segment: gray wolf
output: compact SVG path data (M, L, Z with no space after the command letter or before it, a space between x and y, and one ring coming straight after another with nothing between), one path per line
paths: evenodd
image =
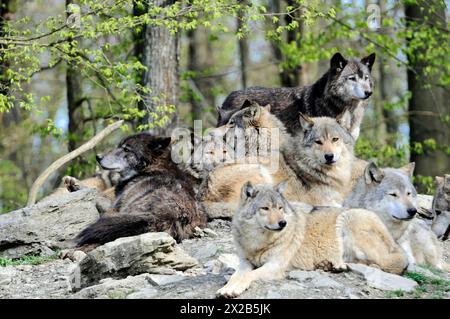
M389 168L378 168L374 163L370 163L365 169L364 176L360 178L353 191L344 203L345 206L352 207L359 207L369 209L375 212L385 224L395 240L399 243L408 258L409 264L428 264L441 269L447 269L442 257L442 247L435 234L431 231L431 227L425 220L415 217L417 213L417 193L411 181L415 164L411 163L399 169Z
M347 108L355 115L351 122L354 127L358 127L355 131L355 139L359 136L359 126L363 117L365 102L371 95L373 91L373 80L371 74L371 70L375 60L375 52L359 60L354 58L346 59L339 53L335 53L330 61L330 68L321 78L312 85L303 87L283 88L272 88L254 87L233 92L226 98L221 107L217 109L219 114L217 123L217 127L224 125L237 110L249 106L243 102L247 100L255 102L261 105L271 104L271 110L283 123L292 135L301 129L297 120L297 116L300 112L313 117L335 117L340 114Z
M400 273L407 267L407 260L401 249L394 241L386 227L374 213L363 209L349 209L330 207L318 207L299 212L283 197L284 183L277 185L254 185L247 183L242 187L240 204L233 219L232 232L241 261L239 267L224 287L217 291L217 296L230 298L238 296L256 280L271 280L282 279L287 271L294 269L312 270L319 268L327 270L342 271L347 269L346 263L355 262L375 265L386 271Z
M350 191L357 178L362 175L365 164L361 165L353 155L354 139L351 135L351 113L347 110L335 119L326 117L312 118L302 115L298 119L304 129L293 137L288 134L280 120L269 111L269 106L262 107L255 103L252 105L235 113L227 124L214 130L210 133L220 137L236 129L255 131L251 144L246 138L245 143L250 144L249 148L262 144L256 142L259 138L259 134L265 127L270 133L273 128L278 128L279 141L278 150L272 145L263 145L265 149L269 148L269 152L278 151L277 165L265 160L261 154L257 152L257 161L251 162L247 161L247 153L238 159L245 159L244 163L237 161L231 164L220 165L210 172L199 192L199 198L205 206L210 216L219 217L232 217L239 202L240 187L247 181L257 184L274 184L287 180L287 188L285 195L289 200L300 201L313 205L336 206L341 206L345 198ZM276 170L271 169L276 166Z
M414 162L397 169L393 168L379 168L376 164L372 162L365 168L364 173L359 179L351 192L344 202L344 206L351 207L368 209L377 213L381 219L387 226L396 241L403 235L412 219L414 218L417 212L417 193L411 180L415 166Z
M318 117L312 118L301 113L298 120L301 128L284 146L282 153L288 166L293 170L305 189L313 197L308 200L301 200L316 205L341 205L346 197L350 192L357 179L362 175L365 163L354 156L355 139L353 135L356 128L352 126L352 121L350 111L346 110L335 118L325 117Z
M171 161L170 152L170 137L156 137L145 133L141 133L127 137L121 141L117 147L105 155L98 155L97 160L103 169L119 172L121 178L115 189L115 200L112 206L112 211L104 215L96 222L85 229L77 236L76 240L79 246L94 244L103 244L121 237L130 236L152 231L166 231L178 241L191 237L196 227L205 227L207 218L202 208L196 202L189 178Z
M443 177L436 176L436 189L435 194L433 198L432 209L433 218L432 227L433 232L437 235L437 237L443 240L447 240L450 234L450 175L446 175Z
M446 263L443 258L443 248L439 238L445 241L447 239L450 226L450 214L449 210L450 204L449 188L450 184L450 176L446 175L443 177L436 177L436 191L433 200L431 216L426 216L426 218L415 218L399 241L402 247L407 253L410 264L427 264L442 270L450 271L450 264Z

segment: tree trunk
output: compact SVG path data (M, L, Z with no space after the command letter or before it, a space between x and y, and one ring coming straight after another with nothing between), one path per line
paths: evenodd
M380 108L382 112L382 132L384 135L383 142L396 145L395 144L397 141L397 136L399 128L399 120L398 116L394 110L387 110L385 107L386 103L392 102L391 98L393 94L393 86L392 88L393 81L392 72L389 72L387 67L389 63L389 60L383 58L380 51L378 55L379 61L378 60L379 79L378 84L380 95ZM380 9L381 14L384 14L386 11L386 5L385 0L379 0L378 2Z
M279 73L280 81L281 86L286 87L292 87L300 85L300 79L301 65L298 65L293 68L287 69L288 68L280 69ZM271 41L271 45L275 60L278 65L286 59L280 47L280 43L277 41ZM289 43L293 41L297 41L300 46L300 39L299 34L301 34L301 30L290 30L286 32L285 37L282 41ZM269 0L269 6L270 12L277 13L281 12L281 5L280 0ZM293 18L291 16L285 15L285 23L288 24L292 22ZM296 6L296 1L291 0L287 0L286 3L290 6ZM281 24L277 23L274 27L277 27Z
M188 70L195 73L195 76L191 80L193 84L198 87L198 84L195 78L197 77L199 72L200 72L200 68L199 64L200 60L199 55L197 51L198 46L197 35L197 30L189 30L187 35L189 40L188 55ZM198 97L195 93L192 87L190 87L190 98L191 108L192 120L202 120L202 113L203 109Z
M144 120L144 124L149 124L151 128L150 131L155 134L166 134L176 125L177 119L177 110L179 98L179 38L178 34L173 34L164 26L146 26L144 37L142 64L148 68L142 77L142 85L152 91L143 98L143 106L148 112ZM162 7L171 5L177 0L156 0L152 3ZM175 106L175 112L170 114L160 108L166 109L169 106Z
M238 47L240 66L240 72L241 88L247 88L247 67L249 59L249 54L248 43L246 38L239 38L238 41ZM241 29L243 25L244 21L244 18L242 10L240 10L237 17L237 30Z
M409 60L411 67L415 70L416 74L411 70L407 71L409 92L413 93L409 103L410 146L413 146L418 142L423 143L423 141L431 138L435 140L438 149L434 151L429 151L425 150L424 154L419 154L413 151L411 153L411 161L416 162L415 175L432 176L441 175L450 171L450 157L440 148L449 144L450 136L449 125L444 122L444 117L450 115L448 104L450 97L449 91L437 86L426 87L436 82L436 78L427 76L425 72L427 65L420 57L421 53L423 54L425 49L412 52L413 59L409 56ZM446 28L445 19L445 7L441 1L431 0L426 6L410 5L406 5L405 14L408 21L413 21L420 22L428 19L427 23L442 28ZM430 12L430 5L437 9L433 12ZM425 42L423 48L427 48Z
M83 143L84 123L84 119L82 105L83 99L82 78L80 72L76 67L67 64L66 75L67 105L68 109L68 151L71 152ZM75 1L72 0L66 0L66 8Z

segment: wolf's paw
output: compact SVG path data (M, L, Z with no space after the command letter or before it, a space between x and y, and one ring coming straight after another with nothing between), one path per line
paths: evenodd
M237 297L243 293L247 288L247 286L239 283L233 283L235 284L228 285L228 284L223 287L216 292L216 296L219 298L233 298Z
M66 188L69 192L73 192L81 190L83 188L79 180L73 177L69 176L64 176L63 178L63 182Z

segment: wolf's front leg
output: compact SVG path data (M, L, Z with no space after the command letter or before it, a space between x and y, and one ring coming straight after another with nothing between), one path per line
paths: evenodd
M229 298L233 298L238 296L244 292L250 285L253 281L260 280L271 280L282 279L284 276L285 267L281 263L277 262L268 262L259 268L252 270L240 273L236 272L227 284L226 286L225 286L217 292L218 296Z
M216 294L219 297L232 298L236 296L234 293L234 286L238 284L239 282L245 275L253 270L253 265L245 259L241 258L238 268L233 274L226 285L222 288L217 291Z

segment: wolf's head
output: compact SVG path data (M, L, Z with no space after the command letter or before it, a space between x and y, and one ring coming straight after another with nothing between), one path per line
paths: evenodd
M241 188L241 196L239 208L240 217L246 220L250 220L255 221L262 229L270 231L280 231L287 226L287 221L286 216L292 213L292 209L282 194L286 184L283 182L276 186L270 185L252 185L249 181Z
M417 193L411 181L412 175L414 170L415 164L411 163L399 169L389 168L378 168L374 163L370 163L366 168L363 175L360 179L349 197L351 207L359 207L374 211L386 222L405 221L410 220L417 214Z
M348 103L352 101L368 99L372 94L373 88L373 79L371 75L371 71L375 60L375 52L365 57L360 60L352 58L350 59L345 59L339 52L333 55L330 61L330 69L328 75L328 85L326 89L331 95L339 98L343 101Z
M450 175L446 175L443 177L436 177L436 191L433 200L432 208L434 219L432 225L432 229L439 238L444 240L448 239L450 231Z
M215 136L222 136L227 133L231 129L241 129L243 130L251 128L270 127L274 126L274 122L271 117L270 110L271 106L269 105L262 106L255 102L245 100L239 111L238 111L232 115L226 124L214 129L210 130L210 135Z
M142 171L157 160L168 148L171 141L171 137L158 137L145 133L140 133L124 138L117 147L104 155L98 154L96 157L98 162L103 169L115 171L119 173L122 178L130 177Z
M330 168L337 164L342 158L347 159L349 154L353 154L353 149L355 141L351 133L351 113L347 110L336 118L320 117L312 118L300 113L300 122L302 129L300 133L295 138L297 145L296 149L298 149L302 156L309 161L310 165L314 167Z

